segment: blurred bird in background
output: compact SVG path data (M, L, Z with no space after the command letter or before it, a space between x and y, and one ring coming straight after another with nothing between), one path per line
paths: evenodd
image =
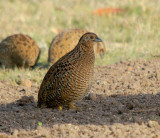
M0 43L0 64L8 68L12 68L16 67L21 68L26 68L33 67L37 62L39 58L40 52L40 50L37 44L36 43L30 36L21 34L14 34L16 35L9 36Z

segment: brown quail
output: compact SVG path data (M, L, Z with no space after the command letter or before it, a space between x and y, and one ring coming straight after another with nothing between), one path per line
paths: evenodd
M79 40L82 35L88 32L87 30L79 29L71 29L64 31L58 34L53 40L50 45L48 57L48 62L51 62L53 64L60 58L73 49L74 49L77 44ZM98 56L99 54L102 58L103 57L106 51L105 46L103 42L99 43L95 43L94 46L95 55Z
M38 95L38 107L58 108L61 109L63 105L68 105L66 106L70 107L77 108L71 103L77 100L82 99L87 93L91 86L92 80L93 80L94 70L94 61L95 59L94 50L93 46L95 42L101 42L103 41L99 38L98 38L96 34L87 32L80 39L76 47L57 61L54 65L52 65L42 81Z
M37 44L36 43L30 36L21 34L17 34L10 36L3 40L0 44L0 64L8 68L12 68L16 66L20 68L22 67L23 68L33 67L37 62L38 58L39 58L40 50Z

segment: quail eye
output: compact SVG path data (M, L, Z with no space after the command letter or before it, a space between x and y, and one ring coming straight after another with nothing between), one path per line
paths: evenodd
M90 36L90 39L93 39L93 36Z

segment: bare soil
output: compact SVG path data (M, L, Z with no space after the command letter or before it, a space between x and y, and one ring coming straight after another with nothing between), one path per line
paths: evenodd
M81 137L93 137L97 138L110 137L150 137L160 137L160 59L153 59L155 60L146 61L142 60L121 62L116 64L103 67L95 67L95 80L88 96L74 104L82 109L80 111L76 111L72 109L69 110L65 109L61 111L57 109L40 109L36 107L37 103L37 95L40 83L39 85L33 84L31 88L24 86L15 86L6 81L0 81L0 137L34 137L38 138L43 137L66 137L70 138Z

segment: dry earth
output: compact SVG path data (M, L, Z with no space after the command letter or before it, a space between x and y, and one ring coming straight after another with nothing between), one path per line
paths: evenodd
M31 88L23 86L12 86L9 82L3 81L0 82L0 137L34 137L38 138L43 137L86 137L93 137L97 138L110 137L150 137L160 137L160 65L160 58L148 61L141 60L135 61L129 61L103 67L97 67L95 70L95 80L89 95L84 99L76 103L76 105L81 107L81 111L77 112L73 110L66 110L60 111L56 109L39 109L36 107L37 101L37 94L39 85L33 84Z

